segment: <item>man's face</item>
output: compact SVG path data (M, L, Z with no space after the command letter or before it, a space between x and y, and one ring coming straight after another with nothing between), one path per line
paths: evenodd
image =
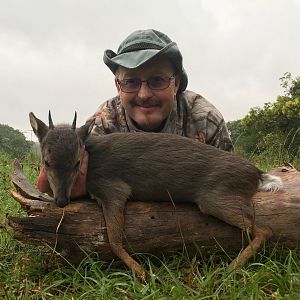
M117 80L132 79L148 80L149 78L164 77L171 77L176 72L170 61L166 58L160 57L136 69L127 69L120 66L116 74L117 78L115 82L122 104L128 115L134 122L137 127L145 131L155 131L160 129L171 112L175 100L175 96L179 87L180 82L179 75L176 76L170 80L170 85L166 88L162 90L156 90L149 88L147 82L142 82L140 89L132 93L123 92Z

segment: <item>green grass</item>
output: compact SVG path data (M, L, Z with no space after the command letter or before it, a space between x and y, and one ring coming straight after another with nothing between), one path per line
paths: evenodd
M282 166L288 163L292 164L297 170L300 170L300 150L298 146L292 145L295 139L300 130L300 127L295 133L289 132L286 136L276 139L276 134L275 136L271 133L265 137L265 141L263 141L264 147L260 147L257 145L253 153L248 153L245 149L245 145L238 138L235 144L235 152L245 157L251 161L257 166L258 166L263 170L268 171L275 166ZM288 141L287 143L288 138L286 138L292 134L293 134L292 139L288 145ZM295 149L299 150L295 153Z
M51 249L40 246L25 245L12 238L12 230L4 224L6 215L14 215L23 214L18 204L9 195L9 191L12 187L8 179L11 171L11 160L2 156L0 163L0 199L1 203L0 214L0 221L2 225L0 232L0 299L128 299L272 299L300 299L300 256L298 251L279 247L274 248L268 247L258 254L243 268L231 274L227 273L226 268L231 259L225 254L214 254L209 257L202 257L200 253L193 257L188 257L184 251L160 258L155 257L151 254L135 255L146 269L151 271L163 280L163 284L160 284L151 276L146 284L141 283L130 270L121 264L105 262L87 257L79 265L74 266L66 262L62 264L58 257L53 257ZM34 166L25 164L23 168L33 184L37 175L37 170Z

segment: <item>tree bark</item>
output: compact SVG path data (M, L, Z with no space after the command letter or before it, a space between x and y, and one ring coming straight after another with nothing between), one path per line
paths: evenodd
M15 238L27 244L45 244L49 245L62 255L72 262L78 262L87 254L97 252L101 260L109 260L115 257L111 250L108 242L104 217L101 209L96 202L90 199L82 199L73 201L63 209L56 206L51 197L41 193L29 184L18 162L15 162L15 169L12 179L17 191L11 191L12 195L21 205L28 215L27 217L12 216L8 217L8 223L13 229ZM202 214L196 205L192 204L177 203L174 205L170 202L152 202L132 201L127 204L125 214L124 244L129 253L147 253L160 254L180 250L184 248L189 252L201 250L202 255L224 251L237 254L244 247L244 243L248 244L248 238L244 239L241 230L225 223L213 217ZM281 177L284 183L284 190L275 193L265 192L258 192L253 199L256 220L272 229L273 235L268 243L275 244L280 243L292 249L298 248L300 239L300 172L291 167L282 167L274 169L271 173Z

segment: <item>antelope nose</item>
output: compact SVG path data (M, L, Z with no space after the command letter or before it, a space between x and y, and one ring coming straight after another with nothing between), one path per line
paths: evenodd
M63 197L58 197L60 198L56 198L55 200L58 207L62 208L66 206L69 202L69 200L67 198Z

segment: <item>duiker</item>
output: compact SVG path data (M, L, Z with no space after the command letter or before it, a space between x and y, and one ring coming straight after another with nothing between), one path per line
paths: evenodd
M244 159L234 154L220 150L214 147L181 136L161 133L116 133L103 136L88 135L94 122L88 122L76 130L76 114L72 126L54 126L49 111L49 127L30 112L30 120L32 127L40 142L43 160L48 178L57 204L62 207L68 204L70 200L70 190L79 170L80 160L80 153L84 144L89 154L89 161L87 185L88 192L101 204L104 213L110 245L113 252L123 260L125 264L143 278L145 274L143 268L127 253L122 244L124 220L124 208L129 198L146 201L157 201L192 202L196 203L202 212L216 217L243 230L252 229L253 241L230 265L232 269L241 266L246 263L253 254L260 249L264 241L273 233L262 224L255 224L252 197L258 190L269 191L276 191L282 187L281 180L277 177L266 174Z

